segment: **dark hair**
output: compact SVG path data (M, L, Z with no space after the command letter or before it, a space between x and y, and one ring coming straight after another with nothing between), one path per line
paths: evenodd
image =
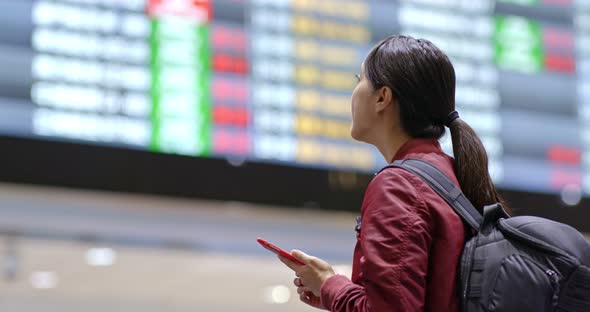
M386 86L391 89L398 108L402 127L410 137L439 139L444 135L447 116L455 110L455 72L452 64L448 57L430 41L423 39L416 39L409 36L397 35L384 39L373 48L365 60L365 74L375 90ZM484 146L472 128L461 119L456 119L449 125L452 139L455 173L463 192L475 207L481 212L484 206L496 203L505 203L497 191L488 172L488 159Z

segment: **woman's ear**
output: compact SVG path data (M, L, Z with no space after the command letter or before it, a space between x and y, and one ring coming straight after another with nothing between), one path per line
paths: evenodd
M379 113L383 111L393 104L394 99L393 98L393 94L391 88L385 86L380 88L376 90L376 94L377 100L375 107L377 113Z

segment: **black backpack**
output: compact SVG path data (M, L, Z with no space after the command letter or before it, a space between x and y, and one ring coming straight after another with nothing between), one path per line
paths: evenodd
M549 311L590 312L590 245L581 233L567 225L538 217L528 216L509 217L500 204L485 206L483 217L479 213L456 186L445 175L432 165L417 159L408 159L395 162L387 167L395 167L404 169L418 176L443 198L476 234L469 235L461 257L459 272L459 293L462 311L470 312L481 311L491 312L496 311L516 312L527 311L542 312Z

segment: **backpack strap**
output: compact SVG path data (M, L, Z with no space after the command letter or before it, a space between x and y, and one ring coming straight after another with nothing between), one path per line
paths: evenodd
M426 183L450 205L454 210L473 230L478 231L482 222L482 216L469 201L456 185L437 168L424 161L416 159L397 160L390 165L383 168L380 172L388 168L400 168L410 172L418 176Z

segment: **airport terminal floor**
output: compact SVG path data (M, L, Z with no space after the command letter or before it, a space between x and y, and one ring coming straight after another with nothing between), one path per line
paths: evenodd
M238 311L313 311L299 302L292 283L294 275L271 254L256 244L256 237L263 237L286 249L297 248L330 261L341 274L350 275L352 252L355 241L355 214L262 206L232 202L219 202L43 187L0 184L0 294L0 310L25 312L116 311L208 311L213 312Z

